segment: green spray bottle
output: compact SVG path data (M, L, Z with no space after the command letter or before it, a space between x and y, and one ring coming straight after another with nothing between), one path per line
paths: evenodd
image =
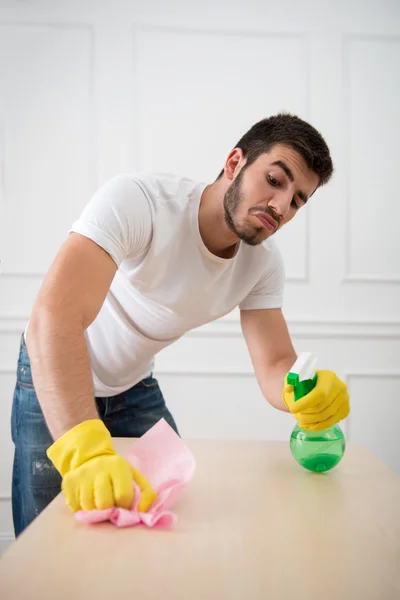
M345 447L345 440L343 432L338 424L322 431L314 432L303 429L296 425L292 432L290 440L290 449L295 460L303 467L311 471L321 473L330 470L338 464L344 455ZM305 351L298 358L289 373L287 379L294 388L294 398L296 402L308 393L316 386L317 376L314 369L317 362L316 355Z

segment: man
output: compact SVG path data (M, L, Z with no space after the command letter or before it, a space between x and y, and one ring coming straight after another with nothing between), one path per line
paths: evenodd
M119 506L129 508L133 499L133 480L141 490L140 510L147 511L156 496L149 482L114 451L111 436L141 436L162 417L177 430L152 371L155 354L190 330L240 307L242 328L260 387L266 399L279 410L292 412L302 427L317 431L333 425L349 415L349 400L345 384L331 371L318 371L317 387L305 397L294 404L293 389L284 380L296 357L281 310L284 282L282 259L271 236L298 213L317 189L329 180L334 169L324 138L311 126L297 117L283 114L257 122L229 153L218 179L208 185L177 177L161 175L120 175L107 182L90 200L52 264L36 300L27 329L21 343L12 419L12 431L15 448L12 497L15 532L19 534L61 489L72 511Z

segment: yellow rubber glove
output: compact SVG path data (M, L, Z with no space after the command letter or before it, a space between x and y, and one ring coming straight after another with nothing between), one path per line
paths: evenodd
M145 477L132 466L129 461L116 453L113 447L111 436L103 422L99 419L85 421L74 427L57 440L47 451L47 455L62 476L62 490L68 505L74 512L81 510L103 509L115 506L130 509L132 505L134 495L133 480L137 483L141 491L141 496L138 508L139 512L146 512L156 497L156 493Z
M298 400L294 401L294 390L293 386L287 383L287 376L283 392L283 400L290 411L298 421L301 428L312 431L320 431L330 427L347 417L350 411L349 398L347 387L343 381L338 378L334 372L327 370L316 370L317 379L315 387L307 394Z

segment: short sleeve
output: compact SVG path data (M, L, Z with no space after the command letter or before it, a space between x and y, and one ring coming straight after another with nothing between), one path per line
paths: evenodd
M106 251L113 259L118 267L125 258L135 258L144 252L150 243L152 235L152 213L149 201L143 190L131 175L122 174L112 178L103 185L91 198L80 216L72 225L69 232L75 232L91 239Z
M240 310L262 309L281 308L283 303L283 299L285 282L285 272L283 258L278 248L275 243L272 245L269 240L268 259L266 262L266 266L259 280L250 292L239 305Z

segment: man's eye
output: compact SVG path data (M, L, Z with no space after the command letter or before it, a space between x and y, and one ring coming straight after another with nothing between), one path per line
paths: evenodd
M268 175L268 180L271 185L275 186L279 186L279 183L272 175Z

